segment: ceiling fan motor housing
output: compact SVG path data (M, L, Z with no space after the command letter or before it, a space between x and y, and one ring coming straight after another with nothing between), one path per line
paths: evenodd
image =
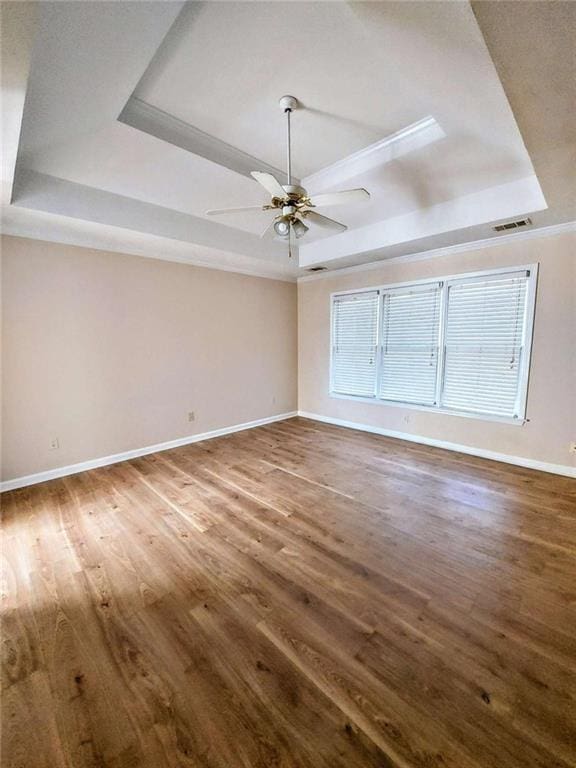
M369 199L369 193L363 189L346 190L309 197L307 190L298 184L292 184L291 143L290 122L291 112L301 106L297 99L290 95L285 95L278 102L285 115L287 131L287 183L283 186L273 174L253 170L250 175L271 195L270 203L259 206L208 211L208 215L240 212L248 210L276 211L276 216L261 236L268 237L274 232L277 238L288 240L289 254L291 256L291 233L297 238L303 237L309 230L308 222L338 232L346 230L346 226L318 213L314 209L318 207L354 202Z
M284 185L283 188L288 196L292 198L297 198L306 197L307 193L305 189L298 185Z

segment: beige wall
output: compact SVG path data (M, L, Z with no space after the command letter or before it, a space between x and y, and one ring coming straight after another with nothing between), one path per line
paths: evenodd
M298 321L296 314L296 287L292 284L168 262L11 237L2 238L3 343L2 348L2 423L4 480L296 410L297 324L299 335L299 409L312 413L555 464L576 466L576 455L569 453L569 443L576 440L576 236L571 233L418 262L393 263L378 269L300 283ZM528 404L528 423L520 427L405 408L330 398L328 394L330 292L531 262L541 263ZM50 440L57 437L61 448L50 450ZM195 410L196 421L188 423L187 413Z
M2 379L3 480L295 410L297 397L296 288L294 284L163 261L5 236L2 241L3 316ZM50 451L49 443L56 436L61 448ZM195 411L196 421L188 423L187 412Z
M576 457L569 449L570 442L576 441L576 237L573 232L551 237L520 241L475 251L421 261L390 264L377 269L299 283L299 409L315 414L540 461L576 467ZM527 414L529 422L519 426L390 406L379 403L363 403L329 397L330 293L337 291L499 267L536 263L540 265Z

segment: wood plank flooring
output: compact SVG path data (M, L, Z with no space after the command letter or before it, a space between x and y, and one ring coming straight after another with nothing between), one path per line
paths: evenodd
M300 419L291 420L4 494L2 765L7 768L571 768L576 765L576 481Z

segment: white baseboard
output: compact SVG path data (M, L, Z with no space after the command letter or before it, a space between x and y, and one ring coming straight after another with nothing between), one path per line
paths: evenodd
M483 458L570 477L576 477L576 467L549 463L523 457L513 456L471 446L453 443L431 438L343 420L303 411L286 413L165 442L121 453L98 458L0 482L0 493L124 461L153 453L159 452L288 419L297 416L329 424L446 449Z
M0 482L0 492L4 492L93 469L146 455L171 449L272 423L294 417L298 415L295 411L278 415L189 436L116 454L90 460Z
M449 442L438 439L357 423L303 411L299 411L297 416L329 424L413 442L471 455L478 457L565 476L576 478L576 467L545 462L524 457L520 457L466 445Z

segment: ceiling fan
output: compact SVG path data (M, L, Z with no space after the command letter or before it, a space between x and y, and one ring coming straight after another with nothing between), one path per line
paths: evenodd
M292 184L290 113L300 105L296 97L285 95L278 101L287 118L287 184L283 185L270 173L252 171L251 175L271 196L271 202L265 205L211 210L206 211L206 215L221 215L256 210L266 211L271 210L279 212L264 231L262 237L286 240L291 254L292 236L300 239L309 231L306 221L335 233L344 231L348 228L343 224L318 213L314 209L325 206L359 203L369 200L370 196L369 192L362 188L315 195L311 197L303 187Z

